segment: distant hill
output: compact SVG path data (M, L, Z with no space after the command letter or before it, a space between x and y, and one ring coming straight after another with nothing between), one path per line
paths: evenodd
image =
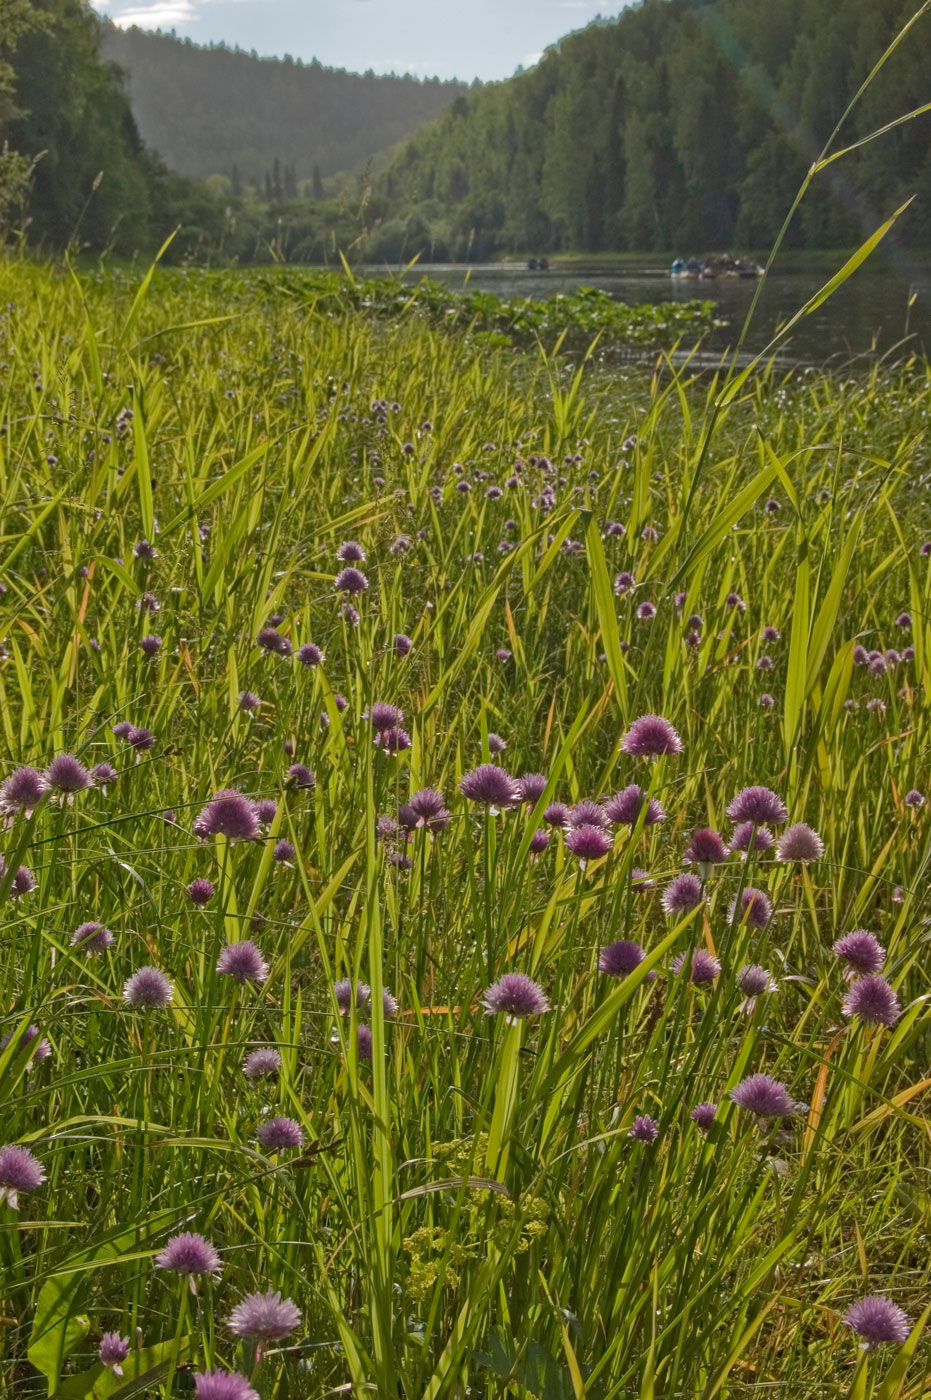
M660 249L690 254L730 248L759 249L770 245L813 158L896 33L918 11L918 0L641 0L610 21L602 20L559 41L531 71L458 97L438 120L409 138L378 182L369 215L380 220L380 246L385 256L423 254L440 259L518 251ZM913 193L918 196L902 222L900 238L915 245L926 242L931 222L931 117L925 115L868 144L818 177L793 226L790 243L818 248L851 246ZM925 14L886 64L843 130L839 145L850 145L931 98L931 14Z
M263 188L277 177L283 184L277 195L294 193L286 184L326 176L357 166L434 118L467 86L460 82L354 73L290 59L268 59L222 45L203 47L164 33L118 28L108 21L102 25L102 53L125 70L133 114L142 138L173 169L198 178L220 173Z

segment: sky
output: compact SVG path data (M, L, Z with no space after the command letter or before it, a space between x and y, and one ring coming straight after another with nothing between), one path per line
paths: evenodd
M406 72L418 76L491 80L509 77L519 65L529 67L538 60L544 49L569 31L583 26L599 15L613 18L629 0L93 0L96 9L120 25L171 30L198 43L223 41L265 55L290 55L353 71Z

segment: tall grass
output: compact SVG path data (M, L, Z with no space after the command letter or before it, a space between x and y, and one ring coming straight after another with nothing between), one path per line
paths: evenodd
M918 362L854 377L764 369L738 386L721 414L721 383L663 361L654 372L497 349L431 328L414 305L390 323L245 279L158 271L142 293L122 275L81 278L9 262L0 267L0 444L3 773L65 751L118 768L117 781L13 820L4 833L2 1140L31 1148L48 1180L1 1215L3 1383L11 1396L183 1395L207 1365L242 1371L264 1399L331 1395L595 1397L922 1395L931 1355L919 1337L928 1293L928 808L905 805L908 789L928 793L928 442L929 370ZM725 805L748 782L769 785L824 839L824 858L804 868L761 855L717 866L695 911L667 919L659 900L697 826L730 831ZM651 789L667 820L616 834L612 853L582 868L556 829L538 859L529 850L548 802L601 798L635 781ZM903 1013L891 1031L847 1019L835 938L858 927L877 933ZM548 778L536 807L488 814L458 794L460 775L492 757L490 733L507 740L498 765ZM241 1294L273 1287L298 1303L302 1326L260 1359L226 1327ZM224 787L277 801L276 816L257 842L197 841L193 818ZM915 1326L912 1342L863 1356L841 1318L868 1291L894 1296ZM504 971L525 971L543 986L552 1010L516 1026L482 1012L482 991ZM738 1080L762 1070L783 1081L803 1108L765 1132L728 1101ZM183 1228L209 1237L224 1266L192 1296L154 1257ZM453 817L444 830L376 839L376 823L426 785L442 790ZM641 712L660 712L678 728L685 751L649 767L622 754L620 737ZM145 1014L122 1003L124 979L152 963L174 980L171 1008ZM266 982L241 988L215 970L223 946L252 937L271 968ZM367 552L355 626L334 589L337 546L351 537ZM396 757L374 746L367 711L375 700L400 705L411 747ZM281 635L323 649L319 668L259 650L255 638L275 613ZM644 945L645 961L620 983L598 973L599 948L624 937ZM299 1151L268 1153L255 1130L272 1112L296 1119L306 1136ZM768 891L776 914L763 932L728 911L746 885ZM698 945L717 953L723 972L697 987L670 965ZM100 1333L118 1329L133 1342L121 1379L95 1363ZM736 977L743 963L763 964L780 985L748 1011ZM280 1075L250 1087L242 1060L264 1045L281 1052ZM69 941L87 919L113 930L113 949L94 959ZM332 986L341 977L372 986L367 1006L339 1016ZM111 731L123 719L152 730L156 746L137 755ZM854 664L854 646L914 655L874 671ZM689 1117L704 1099L720 1105L707 1137ZM285 784L292 761L314 770L313 791ZM31 1061L26 1026L37 1025L52 1055ZM200 876L217 888L202 910L185 891ZM659 1125L651 1145L628 1136L642 1113ZM36 890L14 897L17 865L34 870ZM371 1024L373 1060L359 1056L358 1023ZM158 550L148 564L133 555L143 536ZM153 659L138 646L148 632L163 638ZM283 867L272 855L281 838L296 849Z

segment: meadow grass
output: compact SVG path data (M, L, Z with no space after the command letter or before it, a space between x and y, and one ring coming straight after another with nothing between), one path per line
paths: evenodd
M246 1375L263 1400L331 1395L576 1397L921 1396L931 1373L922 1327L929 1305L928 804L929 729L929 367L918 362L847 376L762 367L719 407L720 380L663 359L651 370L493 346L461 327L449 335L414 303L388 320L267 279L157 271L152 279L0 263L1 777L65 753L117 772L69 798L53 789L4 828L0 1142L32 1151L47 1179L0 1207L2 1385L9 1396L183 1396L208 1368ZM733 834L726 806L749 783L770 787L825 846L810 865L736 851L709 872L682 863L693 830ZM582 862L545 807L605 798L635 782L663 806L665 820L612 826L609 854ZM876 933L901 1012L889 1028L843 1012L851 987L832 944L856 928ZM270 1288L295 1301L301 1324L262 1348L228 1328L241 1297ZM256 840L196 835L197 814L222 789L273 802ZM889 1296L909 1315L910 1340L862 1352L843 1314L870 1293ZM462 775L489 761L513 775L543 774L540 796L497 812L461 794ZM512 971L534 979L551 1009L518 1021L484 1012L485 989ZM205 1235L222 1265L191 1288L156 1259L179 1231ZM765 1122L731 1102L730 1090L756 1072L785 1084L795 1110ZM651 762L625 754L621 739L644 712L672 723L683 749ZM124 982L149 965L172 980L171 1004L148 1011L126 1003ZM258 946L268 976L243 983L217 970L225 946L247 940ZM698 905L667 916L662 895L684 869L704 876ZM646 954L626 978L599 972L600 950L627 938ZM353 596L337 589L342 542L359 542L366 586ZM426 786L441 792L449 817L418 828L404 804ZM263 1147L256 1131L275 1114L299 1125L299 1148ZM760 964L778 984L748 1007L738 972ZM129 1339L122 1377L96 1359L102 1333ZM773 917L760 929L741 915L746 888L767 893ZM373 704L402 709L393 741L373 743ZM262 1047L281 1056L272 1076L250 1081L242 1063ZM91 920L114 934L99 957L71 939ZM716 955L721 973L698 985L688 975L694 948ZM361 1004L338 1005L338 980L372 988ZM719 1107L707 1133L689 1115L708 1100ZM155 736L149 749L118 736L127 723ZM187 892L196 878L215 887L202 907ZM294 762L313 770L314 786L287 780ZM629 1134L648 1115L656 1137Z

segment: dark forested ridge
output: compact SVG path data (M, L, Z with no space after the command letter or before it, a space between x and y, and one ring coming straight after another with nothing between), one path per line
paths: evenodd
M380 182L378 209L407 249L429 248L436 257L485 256L502 251L663 249L689 252L728 247L765 248L775 236L808 166L891 39L919 7L915 0L646 0L611 21L600 21L565 38L528 73L457 98L445 115L409 139ZM849 245L914 193L917 197L901 227L906 242L922 243L931 224L931 117L926 115L884 136L819 176L791 230L790 243L819 248ZM923 16L880 73L844 129L843 146L931 99L931 15Z
M315 170L323 177L354 167L437 116L467 86L463 83L355 73L289 59L268 59L220 45L203 48L168 34L119 29L107 22L102 29L102 51L125 71L133 112L142 137L174 169L199 178L221 173L264 189L266 176L274 180L274 161L278 160L283 193L285 181L313 180Z

